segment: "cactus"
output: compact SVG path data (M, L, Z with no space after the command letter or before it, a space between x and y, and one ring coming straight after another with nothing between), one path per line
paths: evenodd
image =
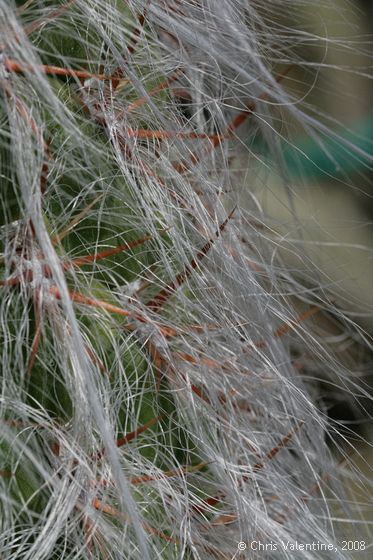
M282 84L295 68L279 28L272 36L267 6L257 7L242 0L110 0L28 1L22 4L0 0L1 42L0 78L1 158L1 335L2 359L0 409L1 559L170 559L257 558L347 558L334 518L350 519L339 477L342 470L327 440L340 444L338 425L329 420L318 377L358 399L364 392L323 336L316 319L327 322L330 315L349 336L359 335L314 273L311 258L302 274L290 269L274 249L279 241L276 229L258 205L254 191L260 184L256 161L274 167L288 187L287 205L291 206L295 188L290 187L278 140L278 105L313 138L329 134L325 126L300 109ZM293 543L319 543L319 548L291 552ZM242 191L250 184L252 198L242 207Z

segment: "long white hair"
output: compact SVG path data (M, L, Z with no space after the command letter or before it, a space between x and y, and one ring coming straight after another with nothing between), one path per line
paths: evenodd
M328 401L338 399L357 407L361 397L371 398L356 375L370 342L336 303L332 290L302 243L302 226L294 213L297 188L289 176L283 151L292 141L292 129L301 130L322 148L329 137L370 166L372 157L331 131L326 120L299 101L292 89L304 65L295 47L318 38L282 22L278 12L286 8L296 22L304 1L252 2L245 0L112 0L28 1L17 7L14 1L0 0L0 44L1 272L0 331L2 355L0 406L0 557L8 560L112 559L349 558L351 553L342 544L342 537L361 542L358 503L349 503L340 480L352 449L351 430L328 418ZM282 251L284 235L262 210L261 195L268 187L264 176L276 172L286 192L277 204L287 206L295 217L285 251L296 256L290 267Z

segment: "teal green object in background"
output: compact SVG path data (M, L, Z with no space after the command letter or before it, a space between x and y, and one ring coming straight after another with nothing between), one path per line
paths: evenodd
M371 118L359 123L351 130L347 134L341 132L339 135L340 139L332 138L325 138L319 143L314 140L302 140L295 146L288 144L283 151L283 155L288 169L291 175L297 177L301 176L310 180L315 179L325 178L325 176L337 177L367 169L367 162L363 160L363 154L359 155L359 151L363 151L367 155L373 156L373 118Z

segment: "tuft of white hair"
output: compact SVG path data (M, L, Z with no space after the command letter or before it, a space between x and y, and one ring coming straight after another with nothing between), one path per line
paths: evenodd
M286 187L287 199L278 202L292 209L298 186L289 180L282 152L284 142L292 143L291 122L322 146L329 136L371 166L372 157L337 136L318 115L291 95L292 72L303 67L292 46L318 40L305 31L287 28L276 14L285 7L296 17L305 1L251 2L244 0L93 0L0 2L1 299L0 304L1 369L0 418L0 557L8 560L109 559L351 558L342 540L363 542L359 503L349 502L340 479L347 466L338 462L337 453L348 462L353 436L328 417L328 399L343 399L358 407L362 397L372 400L357 375L370 343L336 303L332 291L302 244L301 223L290 233L295 240L288 251L303 255L303 265L289 268L281 253L281 235L260 206L257 192L267 188L257 167L276 171ZM360 348L344 351L350 339Z

